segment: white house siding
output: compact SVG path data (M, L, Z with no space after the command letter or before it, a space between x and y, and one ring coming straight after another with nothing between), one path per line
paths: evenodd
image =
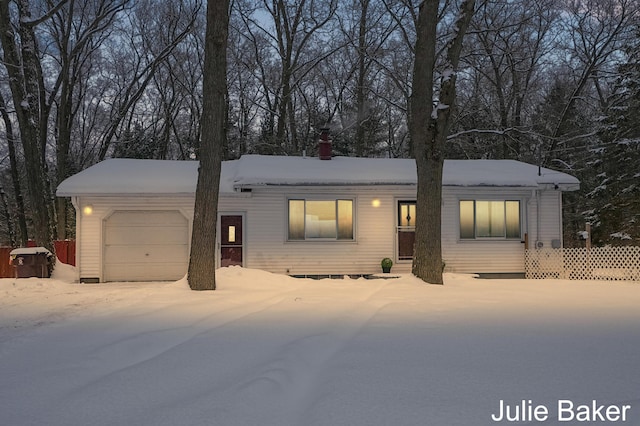
M553 190L536 191L532 189L480 188L445 188L443 192L443 225L442 230L443 256L447 271L473 273L524 273L524 235L527 234L531 249L539 241L546 247L551 247L553 240L562 240L561 207L561 192ZM472 199L521 200L521 221L522 241L506 240L459 240L459 203L460 199ZM538 222L540 226L538 233Z
M297 188L285 186L277 187L254 188L251 193L221 194L218 214L243 214L245 218L244 229L244 266L279 273L295 275L328 274L367 274L380 272L380 260L385 257L396 259L396 221L397 201L415 199L415 190L410 187L368 187L356 189L347 187L317 187ZM488 272L524 272L524 245L519 241L459 241L459 199L521 199L523 233L528 232L531 246L538 239L548 248L552 240L561 238L561 195L559 191L540 191L540 210L535 191L530 189L480 188L445 187L443 191L443 226L442 231L443 253L447 271L475 273ZM103 220L116 210L178 210L188 219L190 230L194 201L192 196L177 197L155 196L151 197L81 197L76 202L80 216L84 205L91 204L94 212L89 216L83 215L78 237L78 277L104 280L103 259ZM287 198L343 198L355 199L355 241L287 241ZM411 262L395 262L392 272L410 272ZM537 212L540 211L540 232L538 237L537 226ZM373 207L373 199L379 200L379 207Z
M541 207L540 212L540 235L536 235L536 239L542 242L544 248L551 248L553 239L562 242L562 191L557 191L549 190L547 191L541 191L540 202Z
M531 191L529 197L527 206L528 224L528 231L529 248L534 249L539 242L545 248L551 248L554 240L562 242L562 191L549 190Z
M442 220L442 248L446 271L459 272L488 273L519 272L524 272L524 245L519 241L493 240L460 240L459 221L459 200L521 200L521 206L527 205L525 198L531 191L518 191L489 188L444 188L443 193Z
M379 261L384 257L391 257L395 262L393 272L410 272L411 261L396 261L396 221L397 201L415 199L415 190L386 187L361 188L356 190L343 187L313 187L297 189L288 187L254 189L249 199L221 199L220 211L246 211L246 231L245 266L290 274L366 274L380 271ZM443 255L448 271L473 273L524 272L524 240L508 241L460 241L459 236L459 199L491 199L520 200L522 208L521 220L522 234L528 233L532 245L538 237L536 228L538 210L536 192L530 189L478 188L445 187L443 191L443 227L442 231ZM334 241L313 242L307 241L287 242L287 198L324 197L329 198L352 198L356 201L355 242ZM540 241L549 247L552 240L561 238L560 191L540 191ZM375 198L381 203L377 208L371 204Z
M395 231L395 200L399 192L391 188L376 188L355 190L344 187L318 187L298 188L284 187L254 188L249 198L221 198L219 208L220 214L239 212L245 212L246 217L245 236L245 266L293 275L338 274L365 274L381 272L380 262L383 257L394 257ZM332 199L339 198L354 199L355 241L287 241L287 199L292 198L311 198ZM407 197L413 198L414 191L407 190ZM378 208L373 206L374 198L380 201Z

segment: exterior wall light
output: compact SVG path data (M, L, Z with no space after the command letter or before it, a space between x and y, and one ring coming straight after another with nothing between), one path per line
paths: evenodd
M376 208L380 207L381 203L382 202L378 199L373 199L371 205L375 208Z
M93 212L93 206L91 205L86 205L85 207L84 205L83 211L82 209L84 215L88 216L92 214Z

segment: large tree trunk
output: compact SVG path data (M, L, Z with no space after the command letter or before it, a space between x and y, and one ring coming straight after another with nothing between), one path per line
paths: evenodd
M412 269L413 274L425 281L432 284L443 284L443 269L441 235L442 174L443 170L443 162L441 157L431 156L418 163L417 171L418 175L418 195L416 205L416 236Z
M292 111L288 111L290 97L292 96L290 86L290 77L287 64L286 68L283 64L283 71L281 95L278 106L278 120L276 126L275 140L278 147L283 153L292 153L286 137L286 132L288 113L292 113Z
M56 159L57 163L56 174L56 183L59 185L62 181L68 177L70 160L69 156L71 140L71 124L72 108L72 88L67 78L62 82L61 94L57 114L57 130ZM57 235L57 239L62 240L66 239L67 235L67 220L68 198L58 197L56 201Z
M367 30L367 17L369 0L365 0L360 2L361 12L359 23L358 52L358 71L356 91L357 115L357 124L355 138L355 153L357 157L365 156L366 145L365 132L366 110L365 111L366 93L365 85L367 68L366 70L367 40L366 41Z
M11 247L15 247L16 241L13 223L6 194L3 187L0 185L0 204L2 209L2 213L5 218L5 225L7 229L7 240Z
M217 212L222 152L225 138L226 100L226 56L229 14L229 0L208 1L203 90L202 138L199 154L200 164L196 194L188 278L189 286L194 290L215 290L216 243Z
M28 231L25 212L24 201L20 181L13 129L12 122L6 109L6 105L4 99L0 93L0 114L5 125L5 130L7 142L12 182L17 211L16 215L17 217L19 233L16 242L22 246L26 246L28 241Z
M436 35L439 0L426 0L421 4L418 17L413 80L413 90L410 102L410 130L416 161L418 184L416 210L416 239L412 269L413 274L430 284L443 284L443 266L441 240L442 175L444 160L444 147L447 136L451 113L455 99L456 72L462 47L462 40L473 14L475 0L465 0L461 6L460 16L454 27L457 31L447 46L445 67L440 82L438 105L434 111L433 104L434 70L436 62Z
M431 117L433 109L433 84L436 59L436 35L439 0L427 0L420 6L417 27L417 34L411 99L410 97L410 132L416 160L418 184L416 210L416 238L412 271L418 277L430 283L442 284L442 271L435 267L436 263L442 263L440 225L440 204L434 206L433 201L441 199L441 180L437 181L437 171L444 159L434 158L429 149L434 146L434 124Z
M43 157L44 136L42 131L41 90L41 76L37 42L34 29L31 25L31 16L28 0L17 1L20 20L18 28L20 43L18 47L7 0L0 0L0 40L2 44L7 72L9 76L10 86L19 126L26 166L28 195L32 209L33 228L36 243L44 246L53 252L53 225L50 214L53 210L51 197L49 193L49 184Z

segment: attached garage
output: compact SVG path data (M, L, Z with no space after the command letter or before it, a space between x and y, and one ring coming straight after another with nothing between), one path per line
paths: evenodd
M179 210L161 211L145 210L143 211L115 211L104 219L103 232L104 240L103 253L104 281L152 281L177 280L183 277L187 271L189 250L189 221Z

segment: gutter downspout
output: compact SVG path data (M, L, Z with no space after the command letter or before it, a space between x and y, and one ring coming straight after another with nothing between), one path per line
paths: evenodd
M74 196L70 199L75 210L76 220L76 232L75 239L76 243L75 264L75 282L80 283L81 260L80 262L81 256L80 255L82 236L82 213L80 209L80 202L79 197Z
M535 189L536 203L536 244L535 242L536 248L541 248L537 246L539 245L537 244L541 241L540 238L541 234L540 227L541 221L540 214L541 210L540 206L541 202L541 194L539 189Z
M560 248L564 248L564 233L563 214L564 210L563 205L563 196L562 191L559 191L559 197L558 195L559 201L559 232Z

